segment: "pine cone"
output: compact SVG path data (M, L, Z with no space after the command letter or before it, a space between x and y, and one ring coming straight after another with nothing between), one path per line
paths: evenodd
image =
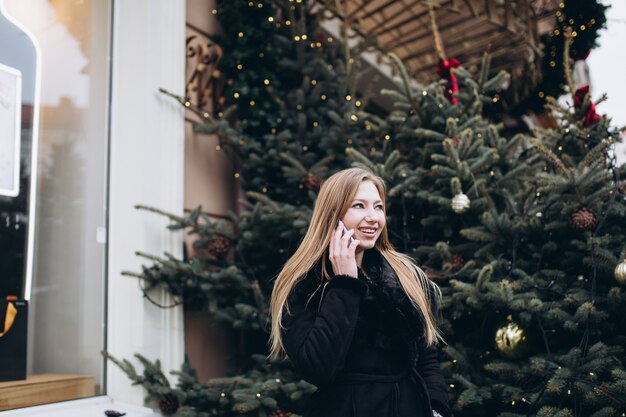
M230 240L222 235L216 234L211 240L208 245L207 248L210 254L215 257L218 258L224 257L230 250Z
M459 255L454 254L452 257L451 263L454 270L460 270L464 265L464 259Z
M323 181L323 179L317 175L309 172L305 175L304 179L305 185L306 185L308 189L315 191L319 190Z
M583 207L573 212L570 216L570 224L572 228L583 231L593 229L597 224L597 216L591 209Z
M292 414L283 411L279 409L275 410L270 416L271 417L288 417Z
M161 412L165 415L170 415L175 414L178 409L180 405L178 398L172 393L168 393L163 396L159 399L158 405Z

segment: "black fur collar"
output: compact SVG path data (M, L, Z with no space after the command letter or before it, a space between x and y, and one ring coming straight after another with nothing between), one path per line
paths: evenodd
M364 252L363 263L363 267L370 290L372 294L384 308L395 316L391 324L410 345L421 342L424 336L425 322L424 318L421 312L415 308L401 286L397 276L389 264L378 250L372 249Z

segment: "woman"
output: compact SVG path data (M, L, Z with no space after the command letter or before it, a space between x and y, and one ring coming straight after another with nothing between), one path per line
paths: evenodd
M316 202L309 228L301 244L277 277L271 299L272 328L270 357L278 358L286 353L303 378L318 387L306 406L304 417L403 417L450 416L446 386L438 361L437 344L442 340L435 321L437 288L408 256L396 252L388 239L385 212L385 190L383 180L365 169L353 168L338 172L323 183Z

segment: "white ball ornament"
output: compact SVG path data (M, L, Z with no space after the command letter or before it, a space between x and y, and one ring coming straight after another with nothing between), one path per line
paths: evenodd
M617 281L622 285L626 285L626 259L617 265L614 271L614 276Z
M455 213L462 213L466 211L470 208L470 200L468 196L463 193L458 193L460 194L455 195L451 201L451 207Z

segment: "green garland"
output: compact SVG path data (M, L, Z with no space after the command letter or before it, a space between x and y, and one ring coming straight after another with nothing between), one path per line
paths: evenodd
M513 113L519 115L525 114L531 111L538 114L543 113L547 97L558 97L565 93L566 82L565 78L563 53L565 44L564 33L567 27L571 27L574 35L573 42L570 48L570 55L573 60L585 59L591 50L596 46L600 30L606 28L606 11L609 7L602 4L597 0L564 0L560 5L560 9L556 14L556 27L546 35L542 36L543 49L542 68L542 79L532 92L513 109Z

